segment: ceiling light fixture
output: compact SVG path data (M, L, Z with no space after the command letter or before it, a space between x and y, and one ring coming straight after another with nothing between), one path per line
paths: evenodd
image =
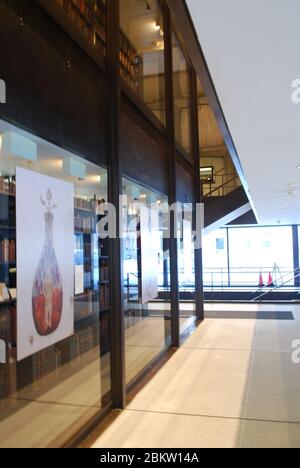
M19 158L24 159L28 161L37 162L37 144L31 140L20 135L14 132L7 132L2 135L2 144L1 146L2 156L8 158Z
M77 178L78 180L82 181L86 179L86 165L76 159L69 157L68 157L63 160L62 172L64 176Z

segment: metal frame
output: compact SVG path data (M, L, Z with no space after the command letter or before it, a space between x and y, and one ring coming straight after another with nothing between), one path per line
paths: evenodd
M123 273L122 268L123 264L121 238L120 234L122 228L120 218L119 196L122 192L122 171L120 157L119 144L121 102L121 93L119 63L119 0L110 0L107 4L108 32L107 31L108 43L108 74L110 99L109 102L109 138L108 191L109 195L108 200L115 206L117 215L116 220L117 224L116 229L117 234L116 239L110 239L110 282L111 286L110 290L111 310L111 373L112 399L114 407L123 409L126 404L125 363L125 329L123 309L124 302L123 297Z
M192 151L195 161L195 204L199 204L202 202L200 172L200 144L198 108L197 83L197 77L193 68L191 67L190 79L191 99L191 123ZM203 278L202 246L200 249L195 249L195 288L196 318L201 321L204 320L204 301ZM194 215L193 229L195 231L197 227L196 222L196 215Z
M165 33L165 72L166 94L166 121L168 140L168 158L169 180L169 205L177 202L177 185L176 162L176 148L175 137L174 114L173 87L173 70L172 47L172 25L170 11L164 2L163 11L164 9ZM172 347L180 347L179 293L178 274L178 258L177 241L175 229L175 225L174 212L171 216L170 249L171 303L171 325Z
M295 276L294 274L295 285L296 287L300 287L300 279L299 272L300 268L299 247L299 236L298 225L293 225L292 228L293 249L293 258L294 268Z

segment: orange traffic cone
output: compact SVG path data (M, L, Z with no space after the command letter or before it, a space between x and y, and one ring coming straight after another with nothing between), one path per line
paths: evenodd
M272 275L273 274L269 273L269 277L267 286L272 288L276 286L275 285L273 281Z
M259 278L259 288L263 288L265 285L263 280L263 276L262 273L260 273Z

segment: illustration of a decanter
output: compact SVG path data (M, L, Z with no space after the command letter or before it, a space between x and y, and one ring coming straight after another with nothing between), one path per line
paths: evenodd
M42 195L40 201L46 209L45 218L45 241L39 264L34 277L32 300L33 317L37 332L41 336L46 336L52 334L58 327L61 321L63 304L63 292L61 275L55 252L53 238L53 231L54 217L53 210L58 207L53 202L53 196L51 190L48 190L45 199Z

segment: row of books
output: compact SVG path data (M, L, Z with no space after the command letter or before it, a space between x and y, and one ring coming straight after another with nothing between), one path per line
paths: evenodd
M141 91L143 82L142 78L143 74L143 60L141 56L137 54L137 52L128 39L125 34L121 31L120 41L121 45L119 54L119 58L121 66L121 76L129 85L132 88L139 93Z
M15 343L16 339L16 322L15 324L16 316L16 307L13 305L1 304L0 311L0 339L4 340L7 343Z
M0 243L0 264L7 263L15 263L16 261L16 242L14 239L10 239L4 238Z
M102 47L105 45L106 39L106 9L103 0L56 0L58 4L62 7L72 21L87 38L92 45ZM98 42L97 38L101 39Z
M84 217L77 215L74 220L75 231L76 230L78 230L87 233L95 232L96 230L96 218L94 217Z
M75 197L75 208L80 209L82 209L90 211L95 211L95 202L94 200L90 200L77 197Z
M16 185L15 181L11 180L10 178L0 177L0 192L10 195L15 195L16 193Z

